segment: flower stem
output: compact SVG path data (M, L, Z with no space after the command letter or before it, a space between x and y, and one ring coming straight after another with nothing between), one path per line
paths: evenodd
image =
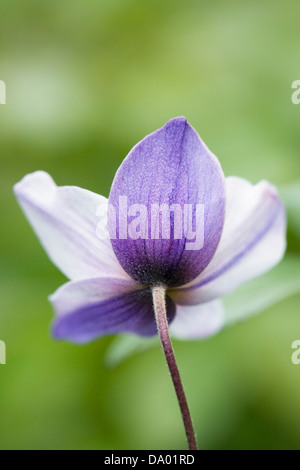
M164 287L160 286L152 287L152 292L155 315L158 330L163 350L171 376L177 397L184 425L189 448L189 450L197 450L197 444L194 430L188 405L178 368L175 357L174 352L169 334L166 307L166 292Z

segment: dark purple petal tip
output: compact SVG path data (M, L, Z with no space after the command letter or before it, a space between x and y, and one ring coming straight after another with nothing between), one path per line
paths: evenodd
M162 128L147 136L132 149L118 170L112 186L109 198L109 205L112 210L109 214L108 225L113 249L121 265L132 278L146 285L154 285L163 284L169 287L175 287L191 281L208 265L218 246L224 223L225 198L224 175L217 159L204 144L197 133L183 116L169 120Z

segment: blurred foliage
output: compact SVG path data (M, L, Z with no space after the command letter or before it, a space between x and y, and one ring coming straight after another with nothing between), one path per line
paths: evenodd
M232 319L242 307L245 315L265 308L264 314L223 330L219 335L203 342L175 342L176 353L190 403L200 447L210 449L279 449L300 448L300 367L291 363L291 343L300 337L299 290L299 239L300 107L291 104L291 82L299 78L299 0L264 2L177 0L88 0L38 1L2 0L0 6L0 77L7 85L7 105L0 105L0 202L1 206L0 337L7 344L7 366L0 366L0 449L165 449L181 449L186 447L175 396L160 349L152 348L123 362L116 368L107 368L103 358L114 338L104 338L82 347L52 341L49 331L52 312L46 297L66 280L50 263L17 205L11 187L25 174L38 169L48 171L59 184L73 184L107 195L115 172L125 155L136 142L175 115L185 115L220 160L226 175L235 174L253 181L268 179L281 188L289 214L288 261L262 279L242 288L226 306Z

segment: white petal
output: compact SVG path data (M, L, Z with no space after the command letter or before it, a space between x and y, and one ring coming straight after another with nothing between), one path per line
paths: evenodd
M104 275L128 277L121 267L115 256L109 239L104 240L97 237L97 229L101 220L98 215L107 208L107 198L77 187L70 186L58 187L47 173L39 171L24 177L14 188L15 193L22 208L39 239L54 264L70 279L80 279Z
M223 296L229 293L245 282L262 274L276 265L283 257L286 247L286 220L284 207L279 198L275 187L265 181L261 182L254 186L243 179L229 176L226 180L226 212L224 228L220 243L212 260L205 270L194 280L182 288L174 289L170 294L176 303L187 304L195 304L212 300Z
M176 315L174 320L170 326L170 332L173 337L179 339L184 339L188 340L195 339L202 339L217 333L224 325L224 313L221 301L218 300L197 305L191 305L187 306L181 305L176 305Z

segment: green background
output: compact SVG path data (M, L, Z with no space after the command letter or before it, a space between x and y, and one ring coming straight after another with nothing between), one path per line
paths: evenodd
M107 196L116 170L129 150L135 143L174 116L185 115L220 161L226 175L237 175L255 182L265 178L279 186L288 205L290 221L288 255L295 269L275 270L263 314L226 329L216 336L203 342L173 342L196 428L200 449L300 449L300 366L291 364L292 342L300 338L299 285L300 185L289 186L299 179L300 107L291 103L291 83L300 78L299 21L300 1L255 1L103 0L26 0L0 0L0 77L7 85L7 105L0 105L0 202L1 206L0 337L7 346L7 365L0 365L0 449L186 449L186 443L176 400L160 348L156 347L132 356L116 367L106 367L103 357L115 338L104 338L84 347L53 341L49 333L52 311L46 297L66 280L49 261L18 206L11 187L26 174L39 169L48 171L59 185L77 185ZM244 306L253 300L263 281L259 280L243 297Z

